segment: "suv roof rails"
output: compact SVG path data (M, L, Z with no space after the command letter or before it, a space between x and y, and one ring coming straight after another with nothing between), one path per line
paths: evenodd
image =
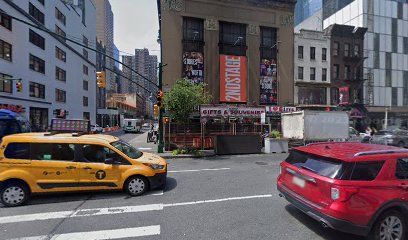
M408 153L408 149L401 149L399 150L382 150L366 151L359 152L353 155L356 157L359 156L371 155L384 154L401 153Z

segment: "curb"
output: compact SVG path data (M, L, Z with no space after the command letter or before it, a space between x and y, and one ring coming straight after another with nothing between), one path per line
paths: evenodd
M160 156L165 159L176 159L193 158L204 158L218 156L215 153L214 154L210 154L196 155L189 155L185 154L175 155L163 155L157 154Z

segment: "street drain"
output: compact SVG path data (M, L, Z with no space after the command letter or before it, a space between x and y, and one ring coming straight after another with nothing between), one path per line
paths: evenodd
M261 165L267 165L267 163L265 162L256 162L256 164Z

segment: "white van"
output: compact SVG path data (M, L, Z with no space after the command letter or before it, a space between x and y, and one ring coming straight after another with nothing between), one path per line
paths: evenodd
M140 132L141 130L142 124L142 120L140 119L124 119L123 124L123 129L125 133L131 132L136 133Z

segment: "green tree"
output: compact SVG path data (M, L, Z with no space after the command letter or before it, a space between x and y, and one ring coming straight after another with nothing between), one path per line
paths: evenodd
M186 143L186 125L189 121L191 115L197 107L201 105L210 103L212 98L205 89L205 84L194 84L190 81L186 79L179 79L170 91L165 94L164 99L164 103L165 107L168 112L171 119L177 123L184 125L184 146Z

